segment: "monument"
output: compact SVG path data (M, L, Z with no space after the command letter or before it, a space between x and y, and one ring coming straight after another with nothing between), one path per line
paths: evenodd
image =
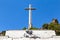
M22 30L7 30L5 34L5 36L0 36L0 40L60 40L60 36L56 36L55 31L53 30L31 30L33 31L29 30L30 31ZM29 8L24 9L27 10L29 10L29 25L28 29L30 29L32 25L31 26L32 22L30 21L32 21L31 17L32 19L32 10L35 10L35 8L33 8L32 9L31 4L29 4Z
M32 10L36 10L34 7L33 9L31 4L29 4L29 8L25 8L25 10L29 10L29 24L28 28L29 30L32 26Z

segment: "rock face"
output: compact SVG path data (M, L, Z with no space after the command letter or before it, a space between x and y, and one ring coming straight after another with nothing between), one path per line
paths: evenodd
M5 36L0 36L0 40L59 40L60 38L60 36L56 36L55 31L51 30L31 30L27 32L24 30L9 30L8 32L7 30ZM30 35L29 33L32 31L32 33ZM26 35L28 36L30 37L26 37Z

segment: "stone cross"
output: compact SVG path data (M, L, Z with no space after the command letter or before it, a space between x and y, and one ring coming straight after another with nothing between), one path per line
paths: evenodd
M29 24L28 28L29 30L32 26L32 10L36 10L34 7L33 9L31 4L29 4L29 8L24 9L27 10L29 10Z

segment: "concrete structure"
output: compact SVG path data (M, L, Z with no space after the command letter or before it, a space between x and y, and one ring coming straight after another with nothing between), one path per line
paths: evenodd
M29 35L31 37L27 37L23 36L26 35L26 30L10 30L6 31L6 32L5 36L0 36L0 40L60 40L60 36L56 36L55 31L51 30L32 30L32 34L35 35L33 37ZM31 30L30 29L30 31L31 31Z
M10 30L6 31L6 32L5 36L0 36L0 40L60 40L60 36L56 36L55 31L51 30L29 30L33 32L31 33L35 36L32 36L28 35L31 37L27 37L23 36L26 35L26 30Z
M25 31L23 30L10 30L5 32L7 33L5 35L10 37L11 38L20 38L24 37L24 35Z
M56 36L55 32L51 30L32 30L32 34L41 38L50 38L54 36ZM6 35L4 36L7 36L11 38L24 38L24 34L27 32L24 30L9 30L11 31L6 31Z

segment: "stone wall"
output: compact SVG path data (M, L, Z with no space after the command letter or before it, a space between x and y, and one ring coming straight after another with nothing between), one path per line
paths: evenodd
M55 31L49 30L32 30L33 34L34 35L35 35L41 38L46 38L56 36ZM26 31L24 30L9 30L11 31L6 31L5 37L6 36L10 36L8 37L17 38L24 37L24 33L26 33Z

